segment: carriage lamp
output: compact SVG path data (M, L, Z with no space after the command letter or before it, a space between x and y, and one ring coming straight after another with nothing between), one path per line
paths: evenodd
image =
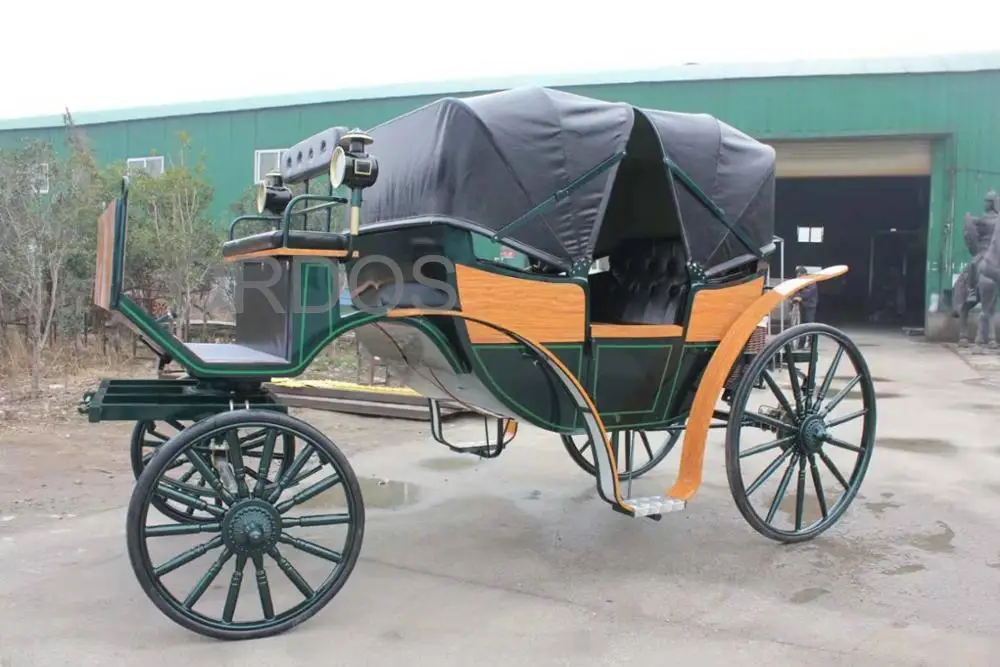
M350 207L350 234L357 235L360 222L360 210L362 202L362 190L375 184L378 176L378 164L377 159L365 152L366 146L373 143L373 139L365 133L357 129L343 135L331 158L330 169L330 180L332 187L336 188L345 185L351 190Z
M284 182L279 172L270 172L257 184L256 207L259 214L263 214L265 210L276 215L282 214L292 198L292 191L282 183Z

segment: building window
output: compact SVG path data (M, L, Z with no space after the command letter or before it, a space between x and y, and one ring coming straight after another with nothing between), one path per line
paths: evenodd
M143 172L152 177L156 177L162 175L164 168L164 158L161 156L148 156L150 157L129 158L127 161L127 169L129 176L134 176L139 173Z
M254 183L264 180L265 176L272 171L280 171L281 158L287 149L266 149L262 150L255 150L254 161Z
M821 243L823 240L824 227L797 227L797 239L799 243Z
M36 194L48 194L50 189L49 170L49 163L40 163L36 165L31 174L32 186Z

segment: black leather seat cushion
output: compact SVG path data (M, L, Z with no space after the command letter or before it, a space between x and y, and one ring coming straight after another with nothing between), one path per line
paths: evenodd
M379 306L391 306L395 308L444 308L448 303L449 295L444 291L416 282L405 282L400 285L396 284L384 285L377 290L375 297Z
M610 255L608 273L594 275L591 281L592 320L598 322L632 324L678 324L679 315L689 288L689 281L683 244L680 240L649 241L643 240L625 244Z
M346 250L348 245L348 234L297 230L290 230L287 245L283 246L283 236L281 230L274 230L224 242L222 250L224 257L228 257L262 251L278 249L284 247L295 249L334 251Z

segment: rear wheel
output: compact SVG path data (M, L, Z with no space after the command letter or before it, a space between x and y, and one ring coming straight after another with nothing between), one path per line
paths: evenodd
M855 498L869 466L875 439L876 417L875 391L870 371L857 346L842 331L824 324L808 323L786 330L774 338L747 368L733 396L726 436L726 467L730 489L740 513L752 527L766 537L782 542L800 542L816 537L837 522ZM763 392L752 393L753 384L762 380L767 389ZM764 499L763 512L754 507L753 500ZM764 485L775 482L774 492L764 492ZM806 349L794 349L799 342L806 342ZM780 354L784 364L773 364Z
M672 450L683 432L683 426L674 426L661 431L628 430L610 432L612 446L619 469L618 476L620 481L635 479L655 468ZM589 436L576 436L562 435L561 439L572 460L582 469L590 475L596 475L593 444Z

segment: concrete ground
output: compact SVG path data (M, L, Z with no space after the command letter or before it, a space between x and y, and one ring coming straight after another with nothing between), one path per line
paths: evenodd
M878 444L861 494L836 526L810 543L784 547L757 534L740 518L727 487L720 431L712 431L703 486L687 510L657 522L621 517L596 497L593 482L568 459L556 436L525 427L503 457L487 462L451 453L429 440L425 426L298 412L319 425L350 454L370 504L362 557L344 590L318 615L285 635L266 640L232 643L208 640L172 624L144 595L133 576L125 549L124 514L129 478L123 461L108 488L108 506L57 519L39 515L0 522L0 665L7 667L234 665L423 665L485 667L496 665L663 665L671 663L717 666L993 666L1000 665L1000 465L1000 364L963 357L940 345L923 343L892 333L859 332L856 336L878 382ZM673 482L679 450L637 484L634 494L660 492ZM371 429L383 430L379 446L361 447ZM407 485L379 486L376 477Z

